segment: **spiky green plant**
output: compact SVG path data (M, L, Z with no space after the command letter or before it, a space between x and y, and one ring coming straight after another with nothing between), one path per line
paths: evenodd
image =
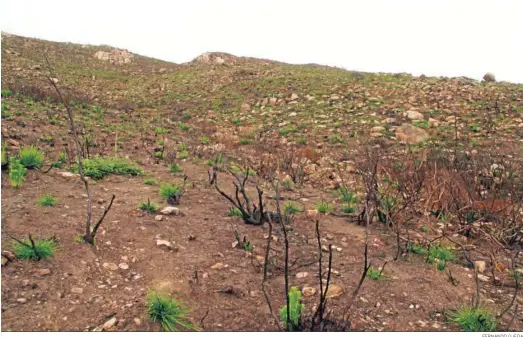
M329 212L329 213L333 211L333 206L328 203L324 201L320 202L321 203L316 204L316 209L319 213L324 214Z
M436 260L441 261L451 261L455 259L455 255L450 247L443 246L439 244L433 246L429 248L428 253L427 261L430 263L434 263Z
M9 176L10 182L13 187L18 188L22 186L24 181L26 172L27 172L27 168L26 168L21 164L19 159L15 157L10 157L9 160Z
M170 171L172 173L178 173L183 172L183 169L177 164L171 164L169 172Z
M171 199L175 199L181 192L181 187L175 184L171 184L165 183L160 186L159 195L163 198L167 200Z
M141 202L139 206L139 209L145 211L152 213L157 212L155 211L159 208L153 203L152 204L148 198L147 202Z
M147 309L150 319L155 322L160 322L161 325L164 331L179 331L177 325L190 330L196 330L196 328L187 318L188 309L180 302L164 294L156 292L150 291L147 297Z
M40 168L42 165L45 156L43 152L38 150L35 146L31 145L29 146L25 146L20 149L19 154L20 162L25 168L29 169Z
M476 308L474 307L465 307L461 309L450 313L450 318L452 322L460 326L463 332L489 332L496 331L497 321L494 314L490 312L490 311L483 307Z
M31 240L25 239L20 241L23 243L14 241L13 245L14 251L15 256L19 259L30 260L38 260L46 258L53 256L56 246L56 241L52 239L40 240L34 240L34 249L32 245Z
M367 272L367 277L373 280L379 280L381 279L383 275L381 271L372 267L370 267Z
M239 208L234 207L230 207L232 208L229 208L228 216L231 217L242 217L243 215Z
M297 331L300 329L301 321L301 314L304 309L304 305L301 302L301 292L293 285L289 290L289 302L290 310L289 308L290 318L290 326L287 326L287 305L280 308L280 316L285 328L289 331Z
M43 196L38 200L38 204L45 207L51 207L55 205L56 203L56 199L52 194L48 193L47 194Z
M303 211L298 207L298 206L296 202L292 201L289 201L284 204L283 209L285 215L291 215L296 214Z

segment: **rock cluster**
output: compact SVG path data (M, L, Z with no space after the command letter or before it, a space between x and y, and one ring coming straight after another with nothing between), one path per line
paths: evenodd
M131 60L134 55L129 52L125 50L122 50L114 49L109 52L103 51L99 51L94 54L95 58L103 61L107 61L113 64L121 65L124 64L129 64L133 61Z

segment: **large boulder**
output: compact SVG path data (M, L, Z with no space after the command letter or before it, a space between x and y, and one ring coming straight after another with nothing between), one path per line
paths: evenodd
M425 130L410 124L403 124L396 129L396 138L402 142L409 144L419 143L428 139L429 135Z
M489 72L490 73L486 73L483 77L483 80L486 82L494 82L496 81L495 76L494 74Z
M133 54L125 50L114 49L109 52L103 51L99 51L94 54L94 57L97 59L115 64L121 65L124 64L128 64L132 62L131 58L133 57Z

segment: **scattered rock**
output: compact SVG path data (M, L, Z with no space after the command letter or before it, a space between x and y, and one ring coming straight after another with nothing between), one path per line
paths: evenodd
M49 269L40 269L37 271L38 275L42 276L46 276L51 274L51 270Z
M216 270L221 270L229 267L228 265L221 262L219 262L217 263L210 268Z
M381 126L376 126L371 128L371 133L379 133L385 130L385 128Z
M297 100L299 97L299 95L295 93L292 93L291 97L290 98L292 101Z
M308 272L300 272L296 274L296 277L299 278L305 278L308 274Z
M15 301L18 303L19 303L23 304L27 302L27 299L25 298L19 298Z
M129 265L126 263L120 263L118 266L120 269L125 270L129 269Z
M251 108L249 104L248 103L244 103L240 106L240 110L243 112L249 111Z
M168 206L164 208L159 212L162 214L167 215L171 215L171 214L175 215L179 215L180 213L179 209L176 207L170 206Z
M134 55L125 50L123 50L113 49L113 50L109 52L103 51L99 51L94 54L94 58L104 61L107 61L113 64L122 65L131 63L132 61L131 59Z
M478 277L481 281L485 282L489 282L490 280L491 279L487 276L480 274L479 273Z
M118 320L117 321L116 317L112 317L112 318L105 322L102 326L102 330L108 330L115 326L117 324Z
M1 259L1 265L2 267L6 265L9 261L6 257L2 256Z
M396 129L396 135L397 139L408 144L412 144L424 141L428 139L429 137L428 133L424 130L413 125L409 124L403 124Z
M277 103L278 99L274 97L272 97L269 99L269 103L271 106L275 106Z
M159 247L167 247L167 248L172 250L174 248L170 241L158 239L156 242L156 245Z
M409 120L416 121L422 120L424 119L424 115L421 113L417 111L412 110L408 110L410 111L407 111L407 117Z
M316 294L316 290L315 288L306 286L307 287L303 287L302 291L302 295L306 297L310 297Z
M486 268L486 262L484 261L474 261L474 264L477 269L479 273L484 273L484 272Z
M344 293L344 289L340 286L336 284L331 284L333 283L329 284L329 287L326 293L326 297L329 298L334 298L339 296Z
M73 287L71 290L71 293L78 294L83 294L84 289L82 288L77 287Z
M141 326L142 322L140 318L134 318L134 322L136 326Z
M486 82L494 82L496 81L495 76L493 73L487 72L489 73L487 73L483 76L483 80Z
M114 271L118 270L118 265L115 264L117 263L106 263L108 262L102 264L103 268L108 269L112 271Z
M155 218L156 221L162 221L163 219L163 215L156 215Z
M190 235L189 235L188 239L189 241L193 241L196 240L196 236L192 234Z

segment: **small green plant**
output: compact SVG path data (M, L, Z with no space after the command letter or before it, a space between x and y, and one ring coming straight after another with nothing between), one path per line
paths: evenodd
M460 326L463 332L489 332L496 331L497 321L494 314L485 308L466 307L451 313L450 314L450 320L454 323Z
M411 242L409 245L409 251L415 254L422 255L424 255L428 253L428 252L421 244L413 243Z
M5 142L1 144L1 165L2 169L4 169L6 168L8 163L7 154L7 145Z
M286 330L289 331L299 331L301 323L301 316L304 306L301 302L301 292L293 285L289 290L289 306L290 326L287 326L287 305L280 308L280 316Z
M136 176L141 174L144 172L141 169L126 159L114 157L95 157L97 158L85 159L83 162L83 166L85 175L92 178L97 179L101 179L111 174L120 175L129 175ZM77 171L78 169L76 165L74 165L72 170Z
M333 206L328 203L324 201L323 201L315 205L317 211L322 214L329 213L333 211Z
M421 227L421 231L425 233L427 233L429 229L430 228L426 225L424 225Z
M236 230L234 233L236 241L238 245L237 246L248 252L252 253L254 248L252 244L247 240L245 236L244 235L243 241L240 240L240 236L238 232Z
M31 146L25 146L20 149L19 154L20 162L25 168L29 169L40 168L42 165L44 158L44 153L40 151L34 146L30 145Z
M159 195L163 198L167 200L175 199L179 197L182 192L182 190L180 186L174 184L170 184L166 183L160 186Z
M203 145L207 145L209 142L209 137L205 136L202 136L201 138L201 142Z
M13 94L12 90L6 89L2 90L1 91L1 97L8 97L13 95Z
M387 216L393 209L397 202L398 201L394 198L390 197L385 197L381 199L380 198L379 204L380 202L380 208L377 213L378 215L379 221L385 224L387 223Z
M293 188L293 183L291 179L287 178L286 178L282 180L282 185L283 189L287 191L291 191Z
M350 205L350 204L347 203L347 204L342 205L341 211L344 213L351 214L349 213L354 213L355 211L355 207Z
M279 129L279 134L282 136L284 136L290 133L298 131L294 125L290 125Z
M156 180L155 180L152 178L147 178L145 179L144 180L144 184L147 185L155 185L157 184Z
M147 309L150 319L154 322L159 322L165 331L178 331L177 326L192 330L196 330L195 326L190 322L186 316L189 310L183 306L183 304L172 298L166 295L155 292L149 292L147 299Z
M368 277L373 280L380 280L382 277L383 276L382 271L379 270L372 267L370 267L367 272L367 277Z
M187 148L186 144L182 142L183 143L178 144L177 149L179 152L186 151L187 149Z
M415 126L424 129L428 129L429 127L429 121L427 120L422 120L420 121L414 121L413 124Z
M51 166L57 168L61 168L67 161L67 154L64 152L60 152L59 154L58 161L55 162L51 164Z
M293 215L303 211L298 207L298 206L296 202L292 201L289 201L285 203L283 208L285 216L286 215Z
M239 141L240 145L248 145L252 143L253 142L249 139L240 139Z
M471 126L469 127L472 132L479 132L481 130L480 126L476 124L471 124L473 125L469 125Z
M179 125L179 129L182 131L188 131L190 129L188 125L186 123L182 122L180 122Z
M183 169L177 164L171 164L170 166L170 170L168 170L172 173L178 173L183 172Z
M56 203L56 199L52 194L48 193L42 197L38 200L38 204L45 207L51 207L55 205Z
M15 256L19 259L28 260L38 260L46 258L53 256L56 246L56 241L52 239L38 240L25 239L20 242L15 241L13 244L14 252ZM33 245L33 241L34 243L34 248Z
M19 159L15 157L10 157L9 160L9 176L10 182L13 187L18 188L22 186L24 181L26 172L27 172L27 168L26 168L21 164Z
M447 261L451 261L455 259L455 255L450 247L446 247L439 244L434 246L430 247L428 251L427 262L432 263L436 262L437 259L438 263L438 269L440 269L440 270L444 269L444 265L445 265ZM440 265L440 263L443 263L443 268L441 269Z
M176 159L187 159L189 156L189 154L187 150L183 150L185 151L178 152L176 157L178 158Z
M159 208L153 203L152 204L148 198L147 202L141 202L139 206L139 209L143 211L146 211L152 213L157 212L155 211Z
M228 216L231 217L242 217L243 215L239 208L234 207L230 207L232 208L229 208Z
M339 143L343 143L343 137L341 135L337 135L335 134L330 137L330 142L334 144Z
M158 128L155 128L155 135L157 135L166 134L170 132L168 131L170 130L166 129L160 127L156 127Z

